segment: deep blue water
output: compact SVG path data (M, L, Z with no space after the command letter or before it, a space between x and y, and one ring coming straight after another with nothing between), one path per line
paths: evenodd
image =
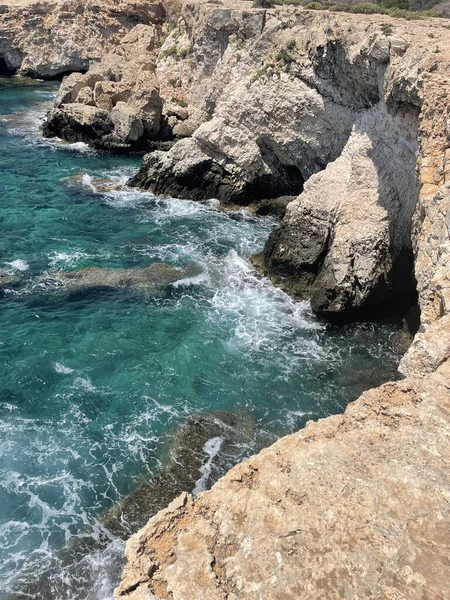
M305 303L296 303L253 272L246 259L261 249L275 222L242 213L223 213L210 204L162 198L124 188L99 194L98 178L119 184L138 168L139 158L97 154L80 145L69 146L39 138L38 123L55 92L55 85L24 80L0 80L0 267L21 276L25 287L0 299L0 598L21 597L28 585L58 561L58 551L77 536L99 535L95 516L159 469L167 432L194 412L214 410L247 411L256 423L253 441L234 459L238 460L282 435L300 428L306 421L342 411L361 389L395 377L398 358L391 349L392 325L362 324L337 328L316 321ZM138 268L162 261L177 266L196 264L201 276L172 285L164 296L153 297L128 291L80 296L68 300L48 293L37 281L43 273L87 267ZM61 565L58 598L110 599L120 571L123 543L112 538L107 550L84 558L88 566L84 589Z

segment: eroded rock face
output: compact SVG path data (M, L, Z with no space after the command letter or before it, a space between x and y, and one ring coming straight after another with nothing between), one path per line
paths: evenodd
M272 233L265 250L265 267L274 282L298 297L311 297L311 306L318 312L339 313L391 301L406 305L413 295L411 225L418 193L415 169L417 149L417 128L415 115L400 112L394 117L378 108L373 108L358 119L340 157L323 170L309 179L302 194L289 205L282 225Z
M233 469L208 492L195 497L183 493L127 543L128 564L115 598L190 600L377 598L417 599L446 597L450 588L447 539L450 529L448 456L450 435L450 357L448 276L449 256L449 108L448 71L450 67L450 37L438 23L422 23L416 27L394 20L395 35L376 39L368 49L377 64L378 95L356 94L360 107L338 156L308 178L302 193L289 205L281 228L273 235L265 255L273 274L293 293L311 297L318 311L348 311L374 302L381 291L384 303L395 288L405 289L401 277L402 261L413 253L421 316L420 328L400 367L406 379L364 393L344 414L308 424L304 430L284 439ZM380 23L379 17L344 17L331 28L329 15L319 14L332 31L346 39L346 56L367 65L346 35L349 28L358 31L361 44ZM314 63L324 80L333 81L334 66L330 68L324 51ZM336 58L343 76L350 67L341 52L324 39L321 45ZM361 70L358 90L373 90L373 72ZM348 101L347 87L341 83L336 92L342 104ZM216 144L200 148L214 164ZM317 48L321 35L317 27L308 30ZM219 151L217 163L227 165ZM223 19L228 23L233 20L228 13Z
M92 61L98 60L121 40L136 24L162 23L165 14L161 3L143 3L130 0L89 0L81 2L74 0L63 0L36 2L25 0L3 0L0 13L0 71L4 74L16 73L47 78L57 77L73 71L87 71Z
M160 131L163 106L154 72L154 54L159 42L159 28L153 25L138 25L124 37L119 46L103 57L99 64L95 65L85 74L75 73L64 79L55 102L55 108L48 113L43 129L45 136L59 136L70 142L83 141L97 148L113 150L145 147Z
M288 209L281 227L272 234L265 251L263 272L294 296L310 299L314 310L331 315L364 310L405 311L415 300L411 222L419 191L416 174L418 126L421 98L418 70L429 67L431 53L426 43L413 45L409 39L384 35L375 18L368 26L363 20L321 13L319 17L297 10L245 11L199 7L196 21L186 10L160 52L156 71L158 78L177 72L180 92L190 99L189 116L183 127L195 129L190 138L177 142L168 152L153 152L145 156L139 173L129 183L162 194L195 199L214 197L231 204L250 204L260 199L303 192ZM183 71L181 52L189 39L191 43L193 63L190 88ZM169 93L162 83L163 94Z

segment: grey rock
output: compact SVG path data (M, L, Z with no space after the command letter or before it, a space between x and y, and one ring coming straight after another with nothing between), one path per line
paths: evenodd
M39 286L47 291L61 292L65 295L70 294L86 293L91 290L104 291L126 289L141 291L154 294L162 293L167 286L183 278L198 272L195 267L180 269L164 263L155 263L146 268L124 269L114 269L95 267L88 267L73 271L56 271L43 276L37 282Z

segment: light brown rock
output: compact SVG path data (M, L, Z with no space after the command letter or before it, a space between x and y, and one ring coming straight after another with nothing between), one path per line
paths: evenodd
M400 366L407 378L364 393L344 414L308 424L303 430L282 440L232 470L209 491L194 498L185 494L154 518L126 544L128 562L116 598L156 598L176 600L400 599L405 600L445 599L450 596L449 555L450 521L450 416L449 261L448 190L449 102L450 36L441 24L394 21L395 34L389 38L389 58L385 41L379 34L366 49L378 63L383 87L382 99L359 115L336 158L306 183L303 193L288 207L285 220L293 223L283 251L295 253L291 240L296 236L298 252L312 264L329 261L327 271L334 274L333 286L318 278L315 294L332 290L334 302L352 294L351 303L356 306L368 288L390 269L396 253L408 247L414 256L421 314L421 327ZM209 105L213 107L211 125L201 125L193 140L178 143L169 154L157 156L162 169L170 172L171 155L212 170L212 165L244 164L250 169L259 162L252 135L235 131L234 120L242 111L239 97L233 114L231 97L223 97L224 89L233 90L238 71L229 70L221 83L205 95L211 104L203 104L195 90L191 95L191 120ZM318 14L305 17L304 25L314 45L331 33L346 40L348 54L355 59L361 47L351 40L353 33L362 45L387 17ZM238 16L224 11L221 22L231 30ZM246 69L245 37L237 35L240 54ZM240 182L238 169L228 169L234 185ZM269 71L264 90L270 94L273 79ZM211 72L220 72L226 60L216 63ZM315 275L304 286L315 291ZM266 13L266 28L277 11ZM341 100L349 81L339 90Z
M149 592L172 600L303 599L362 598L445 599L450 591L450 573L448 569L450 517L449 489L450 415L449 363L445 363L433 374L424 379L409 379L366 392L341 415L309 424L304 430L282 439L271 447L233 469L209 491L194 499L185 494L154 518L126 544L128 563L115 597L134 600Z
M164 11L160 3L143 3L130 0L86 0L24 1L2 0L0 15L0 70L48 78L74 71L87 70L92 61L97 61L107 52L116 46L121 39L137 24L161 23L164 17Z
M50 111L44 124L44 133L48 136L58 135L71 142L84 141L98 148L110 149L136 147L141 147L154 138L160 130L163 103L159 96L158 85L154 72L155 50L159 42L160 29L153 25L137 25L122 39L120 44L109 53L105 54L100 62L92 67L86 74L75 73L65 78L55 101L55 108ZM92 114L101 114L104 122L101 127L91 118Z

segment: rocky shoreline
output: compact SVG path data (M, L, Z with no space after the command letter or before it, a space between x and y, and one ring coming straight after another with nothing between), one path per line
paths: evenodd
M190 600L248 598L446 598L450 589L448 570L450 402L449 256L450 36L446 20L408 22L384 16L336 14L291 7L256 9L250 3L204 2L149 4L106 1L86 4L84 11L62 1L49 12L47 4L9 2L0 15L0 71L53 78L77 70L65 79L44 127L45 134L88 143L96 148L117 151L150 150L130 184L163 194L201 200L215 196L225 205L273 202L278 196L293 196L279 227L272 234L258 263L261 271L294 297L310 299L313 310L330 318L420 310L420 326L399 367L404 379L366 392L341 415L310 424L233 469L209 491L196 496L183 493L127 542L128 563L116 598ZM69 49L47 33L52 29L73 40ZM94 33L85 26L95 13L103 34Z

